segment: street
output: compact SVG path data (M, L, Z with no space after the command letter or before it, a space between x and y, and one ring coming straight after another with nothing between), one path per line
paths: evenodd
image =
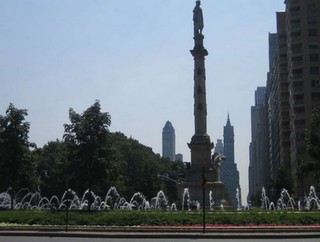
M58 242L97 242L189 242L193 241L202 242L206 242L210 240L217 242L223 241L221 242L240 242L257 241L257 239L247 239L249 238L241 239L202 239L204 238L198 239L156 239L152 238L150 239L132 238L134 239L126 238L121 239L109 238L78 238L56 237L26 237L4 236L0 236L0 242ZM298 238L300 239L259 239L259 242L270 242L274 241L289 242L318 242L319 238L308 239L304 239Z

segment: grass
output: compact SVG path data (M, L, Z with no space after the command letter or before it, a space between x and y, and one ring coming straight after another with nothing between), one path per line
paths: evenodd
M158 211L154 210L148 211L118 211L89 212L77 211L69 211L68 216L68 221L69 225L107 226L128 226L153 225L178 226L200 224L202 223L202 212L171 211ZM235 226L242 225L311 225L320 224L320 212L299 212L279 211L269 212L256 210L256 211L213 212L209 211L206 212L206 223L216 225L233 225ZM0 224L54 225L64 225L66 222L66 211L53 211L55 212L36 210L4 210L0 212Z

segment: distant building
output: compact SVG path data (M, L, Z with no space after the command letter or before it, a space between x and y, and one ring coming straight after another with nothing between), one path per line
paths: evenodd
M183 155L179 153L175 155L175 160L178 161L183 161Z
M255 105L251 107L251 135L250 152L249 175L249 189L248 200L250 200L253 195L256 195L261 192L262 187L265 186L266 182L269 178L268 160L269 156L268 146L267 117L267 111L265 102L266 92L266 87L258 87L255 93Z
M175 130L173 127L171 122L169 121L168 120L163 128L162 135L162 156L171 160L171 161L175 161L176 160L175 153Z
M217 141L215 147L215 152L222 154L224 154L224 147L222 139L217 139Z
M239 189L241 195L241 191L239 181L239 172L236 165L234 157L234 128L231 124L230 119L228 114L228 116L226 126L224 126L224 132L223 153L226 158L221 164L221 180L225 185L225 187L227 191L227 197L230 201L230 205L237 206L238 204L236 196L237 194L237 189ZM222 146L219 143L218 148ZM240 200L241 202L241 197Z

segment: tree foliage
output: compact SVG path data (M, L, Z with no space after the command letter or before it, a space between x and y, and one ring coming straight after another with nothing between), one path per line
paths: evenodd
M10 187L15 191L23 187L27 187L34 188L36 185L36 180L35 165L31 157L30 148L35 146L27 140L30 138L28 137L30 125L25 119L28 114L26 109L18 109L11 103L6 111L6 115L0 117L0 173L1 181L0 188L3 190Z
M69 117L71 124L65 124L64 140L68 144L70 151L70 157L69 155L70 164L69 171L71 176L70 185L75 187L83 192L85 189L93 190L91 189L97 190L100 185L104 183L107 187L106 180L108 178L108 174L112 169L112 162L107 144L109 130L108 129L111 123L111 118L108 112L102 113L99 101L94 101L96 102L81 114L76 113L71 107L69 111Z
M302 173L306 175L311 172L313 172L315 179L319 186L320 180L320 108L315 108L312 110L311 119L311 123L310 128L311 129L307 130L306 135L307 149L310 156L313 160L311 160L303 161L300 165L300 169Z
M62 195L63 192L68 189L68 168L69 164L68 157L68 152L66 143L62 141L57 140L55 141L51 141L47 144L42 147L44 148L39 148L33 151L33 156L37 163L37 173L40 179L39 189L42 195L45 196L50 197L54 195Z
M29 123L24 120L28 110L16 109L11 103L5 116L0 116L0 173L2 180L0 191L5 191L9 185L18 190L22 188L36 189L40 191L43 196L51 197L55 195L60 196L69 188L75 190L78 194L82 194L88 189L100 196L104 196L109 188L113 186L127 199L131 198L134 193L141 192L148 200L155 196L160 189L164 189L170 201L175 201L177 197L176 184L171 181L186 177L186 171L184 163L180 161L172 162L167 159L161 158L159 154L155 154L150 147L143 145L133 138L128 138L121 132L110 133L111 117L108 112L102 112L99 101L95 101L93 105L80 114L70 108L69 113L70 124L64 124L64 134L62 140L50 141L41 148L30 149L33 145L28 141ZM158 174L167 174L172 180L164 180L164 187L161 179L159 179Z

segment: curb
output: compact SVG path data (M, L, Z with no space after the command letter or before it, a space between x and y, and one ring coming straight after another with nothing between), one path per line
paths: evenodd
M197 239L204 238L212 239L216 238L237 239L246 239L253 238L257 239L264 238L276 239L305 238L320 238L320 227L279 227L238 227L220 228L216 227L212 228L207 228L204 235L201 228L167 228L155 227L151 228L131 227L119 227L115 228L111 227L105 228L83 227L70 227L67 233L62 226L52 228L37 226L9 226L0 228L0 236L47 237L62 237L97 238L173 238L171 239L182 238Z

